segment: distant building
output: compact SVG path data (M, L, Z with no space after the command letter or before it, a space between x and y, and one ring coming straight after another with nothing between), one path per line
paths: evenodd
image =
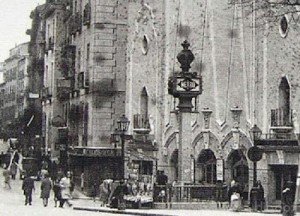
M28 101L28 66L29 62L28 45L30 43L23 43L10 50L9 58L6 59L3 66L4 72L4 83L1 84L1 95L4 95L1 98L1 109L2 131L2 136L8 138L12 137L17 138L20 136L22 128L22 124L20 120L24 115L25 110L28 106L29 102Z

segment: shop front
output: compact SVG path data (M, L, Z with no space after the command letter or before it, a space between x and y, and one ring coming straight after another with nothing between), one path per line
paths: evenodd
M121 173L118 168L122 166L121 161L121 149L117 148L107 148L85 147L75 147L73 150L69 151L70 165L71 170L73 173L74 182L76 187L80 188L83 183L83 191L89 196L95 193L95 189L99 188L99 185L106 179L121 179Z

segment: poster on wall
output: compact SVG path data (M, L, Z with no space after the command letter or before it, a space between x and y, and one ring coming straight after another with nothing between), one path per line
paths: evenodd
M217 180L219 180L223 181L223 160L221 159L217 159L216 169L217 175Z

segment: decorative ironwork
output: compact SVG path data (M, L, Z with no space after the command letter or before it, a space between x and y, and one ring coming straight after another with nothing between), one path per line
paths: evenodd
M182 71L183 73L187 73L191 67L190 66L192 62L193 62L195 58L192 52L188 49L190 45L190 43L186 40L181 44L183 48L183 50L177 55L177 59L181 65Z
M149 120L148 116L143 115L139 114L136 114L132 117L134 117L133 126L133 128L134 132L139 133L149 134L150 130L151 131L150 127Z
M177 58L181 66L182 72L178 73L174 73L174 75L169 78L168 85L168 90L169 94L173 95L174 97L179 98L179 104L177 107L183 112L191 112L193 107L191 100L196 97L202 93L202 81L200 76L198 76L196 72L189 72L190 66L194 59L195 58L192 52L187 48L191 45L186 41L182 42L183 50L178 54Z

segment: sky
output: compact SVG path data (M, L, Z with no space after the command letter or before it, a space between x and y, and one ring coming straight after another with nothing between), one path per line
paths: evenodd
M15 47L15 45L29 41L30 37L26 34L26 30L31 28L31 23L30 14L33 9L38 5L44 4L46 0L0 0L0 9L1 7L0 16L0 62L2 62L9 57L9 50Z

